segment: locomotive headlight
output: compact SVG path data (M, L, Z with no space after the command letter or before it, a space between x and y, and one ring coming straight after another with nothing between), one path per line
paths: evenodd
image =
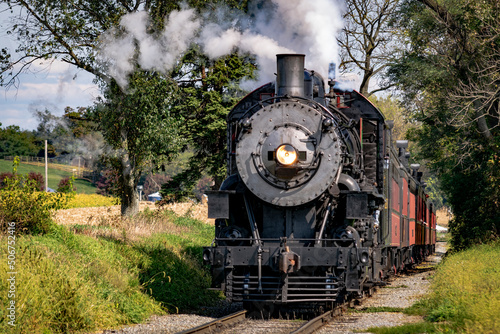
M286 166L286 165L290 165L296 162L298 156L297 152L294 147L288 144L284 144L280 146L279 146L277 150L276 151L276 158L279 163Z

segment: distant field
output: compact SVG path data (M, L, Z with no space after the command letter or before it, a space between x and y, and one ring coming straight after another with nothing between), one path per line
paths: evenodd
M72 173L51 168L49 163L48 174L48 184L49 188L56 190L61 179L68 177L71 177ZM92 194L96 192L96 187L91 184L91 182L81 179L76 179L75 182L76 192L86 194ZM20 163L17 173L24 174L31 172L40 173L45 177L45 167L41 166L37 166ZM0 173L5 172L12 172L12 161L0 160Z

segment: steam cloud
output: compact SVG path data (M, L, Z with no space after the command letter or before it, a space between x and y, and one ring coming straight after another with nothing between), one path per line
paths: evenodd
M171 70L182 55L193 42L199 44L207 56L214 59L232 52L236 50L241 53L250 53L256 55L260 70L260 81L274 80L276 53L302 53L306 55L306 67L326 74L329 62L334 61L338 62L338 49L336 41L337 32L342 28L341 12L337 6L335 0L270 0L265 2L255 2L250 5L250 16L219 8L216 14L210 13L200 16L191 8L185 8L179 11L173 11L166 19L163 33L154 36L148 33L147 29L150 24L147 12L139 12L125 15L120 22L121 29L112 29L103 35L100 56L108 63L110 73L122 87L126 87L128 75L132 73L137 65L146 70L157 70L165 73Z

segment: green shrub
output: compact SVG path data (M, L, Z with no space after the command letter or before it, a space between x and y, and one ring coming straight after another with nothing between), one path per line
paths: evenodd
M61 179L58 185L57 192L68 193L75 193L77 189L74 187L74 183L75 179L74 176L70 176L72 177L68 177Z
M11 178L7 177L3 180L4 186L0 191L0 221L5 229L6 222L16 222L16 228L18 233L30 233L34 234L47 233L50 229L52 225L51 215L52 211L62 208L65 204L68 197L58 193L50 193L39 191L39 185L37 180L32 178L28 175L21 175L17 174L17 168L19 164L19 159L15 157L13 171Z

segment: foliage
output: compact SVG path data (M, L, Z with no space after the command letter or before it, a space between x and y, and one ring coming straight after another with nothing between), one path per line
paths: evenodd
M8 180L13 178L13 176L15 175L10 172L4 172L0 173L0 189L2 189L7 186Z
M64 207L65 209L74 208L96 207L107 206L119 205L119 199L114 197L105 196L96 194L76 194L70 198Z
M390 120L394 121L394 127L392 130L392 138L394 141L398 140L402 140L406 139L406 134L408 130L417 126L415 123L410 123L405 116L405 112L399 100L393 96L378 97L374 95L370 95L369 100L376 106L380 109L386 120Z
M500 9L498 1L448 0L441 1L427 0L406 0L398 22L405 30L409 45L407 52L391 69L390 73L392 78L404 92L403 98L409 117L422 126L410 130L408 138L418 143L418 158L427 161L428 165L441 181L441 185L455 218L450 225L452 236L452 244L457 250L496 236L500 228L499 203L500 187L500 121L499 104L500 98L498 70L500 63L500 30L498 24Z
M28 181L32 182L32 183L36 190L40 191L44 191L45 189L45 183L44 178L41 173L30 172L26 177Z
M118 179L118 194L121 198L122 214L132 214L138 211L138 196L136 190L136 186L143 171L151 168L151 164L158 165L175 156L184 141L178 134L178 129L181 125L182 119L171 112L171 103L170 96L174 94L175 86L172 81L153 73L137 72L131 76L127 93L122 91L116 82L111 83L104 93L104 97L94 110L94 118L98 124L108 144L116 151L114 158L110 159L115 168L120 171Z
M446 321L453 330L462 333L495 333L500 325L500 316L498 312L500 305L500 265L497 259L500 255L500 243L496 242L490 244L475 246L467 250L453 254L445 258L443 262L438 268L431 284L431 293L429 297L422 300L412 307L413 313L417 313L426 315L426 320L431 322ZM412 313L411 308L408 313Z
M446 200L445 195L442 190L442 187L438 179L434 176L430 176L425 179L426 184L427 184L426 188L426 192L429 196L429 200L434 204L434 210L439 210L448 205Z
M218 189L226 175L225 163L226 159L226 117L230 110L242 96L243 93L236 84L244 79L250 79L254 77L255 66L251 58L244 58L235 54L223 57L215 61L210 61L196 50L192 50L183 59L184 64L189 64L191 69L190 75L198 79L181 85L173 109L185 118L181 131L182 135L187 138L194 153L189 162L189 166L187 170L174 176L172 180L162 188L161 194L165 198L170 197L176 200L193 195L193 189L204 172L214 179L214 188ZM201 81L202 89L196 87Z
M207 176L203 176L198 182L194 189L194 194L197 200L201 200L203 195L209 190L212 189L212 186L214 182L213 179Z
M96 183L97 190L97 194L107 196L114 195L118 194L118 172L111 169L106 169L100 172L102 173Z
M19 126L11 125L4 128L0 128L0 157L13 156L36 155L40 148L37 144L35 135L31 132L26 130L21 130Z
M39 191L37 182L26 175L21 175L17 174L17 168L19 161L17 157L14 161L13 173L13 177L4 179L5 187L0 190L0 221L3 225L9 222L17 222L18 232L35 234L46 233L49 231L52 225L51 215L53 211L63 207L67 198L62 194Z
M156 174L148 174L145 179L143 187L143 198L149 195L159 191L161 189L161 185L171 180L171 177L167 175L158 173Z
M61 180L58 185L57 192L66 193L76 193L76 187L74 187L74 183L75 179L72 175L71 177L69 177L61 179Z
M98 160L104 149L104 142L102 136L97 130L97 125L89 119L89 113L87 109L81 107L75 110L70 107L66 107L62 116L55 116L49 110L37 111L33 114L38 118L39 122L36 132L36 139L40 146L44 147L44 141L47 140L48 146L47 148L49 157L63 157L67 162L78 158L78 165L90 167L94 165ZM45 156L44 148L41 148L37 155L41 157Z

